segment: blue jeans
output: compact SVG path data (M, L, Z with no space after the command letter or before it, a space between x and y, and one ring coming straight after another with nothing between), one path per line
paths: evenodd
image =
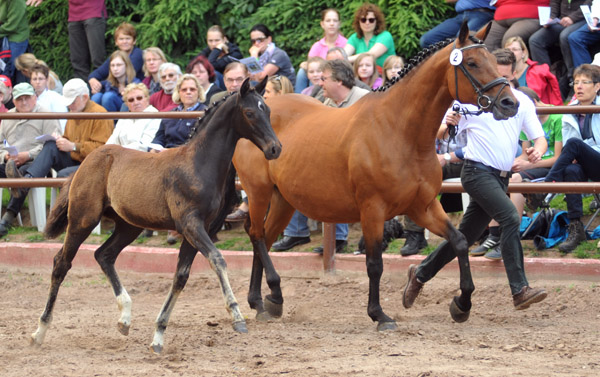
M294 92L296 93L300 93L311 84L308 79L306 72L303 68L299 68L297 73L295 86L294 88Z
M468 18L468 26L470 30L477 31L487 23L493 19L494 12L468 10L460 13L455 17L446 20L423 35L420 39L420 47L424 48L430 45L446 39L456 37L460 29L463 20Z
M464 234L470 247L479 238L492 218L500 224L501 231L500 246L505 267L512 295L519 293L524 286L529 286L525 275L523 253L519 233L520 219L515 207L506 194L509 181L509 177L501 177L495 172L483 165L473 166L465 162L461 175L461 183L471 198L470 203L459 226L459 230ZM454 250L448 241L444 241L419 265L416 275L421 282L426 282L432 278L448 263L456 257Z
M7 77L11 78L13 88L16 84L25 82L29 84L29 78L28 78L15 68L15 62L17 58L28 50L29 42L30 41L26 40L22 42L9 42L9 46L11 51L11 59L12 65L9 69L5 74Z
M560 155L545 179L546 182L575 182L600 181L600 153L595 150L586 144L580 139L569 139L562 150ZM580 219L583 215L583 211L582 198L581 194L566 194L565 197L567 203L568 215L568 219ZM577 160L576 164L572 163L573 160Z
M109 91L102 93L97 93L91 96L91 100L105 108L109 112L119 112L124 102L123 101L121 96L113 92Z
M566 28L559 24L552 24L545 28L541 28L530 37L529 42L529 48L531 55L531 59L541 64L546 63L549 67L551 64L551 60L548 52L549 48L558 42L565 65L571 75L573 68L573 60L568 39L569 35L579 29L583 25L587 25L584 19Z
M293 216L288 225L284 231L284 236L293 237L310 237L310 231L307 222L308 218L304 215L298 211L295 211ZM348 224L336 224L336 240L347 240L349 227L348 228Z
M589 47L599 42L600 42L600 31L591 32L588 28L587 24L585 24L568 36L568 40L573 60L573 66L576 68L582 64L587 64L591 63L593 59L589 51Z

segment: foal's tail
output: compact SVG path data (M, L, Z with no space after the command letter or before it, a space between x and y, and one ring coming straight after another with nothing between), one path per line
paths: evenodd
M45 236L51 239L55 238L61 234L66 230L68 223L68 216L67 218L69 199L68 201L70 187L74 174L72 174L63 185L59 193L57 200L48 217L44 231Z
M230 166L227 174L225 186L219 211L218 213L209 226L208 234L214 243L217 239L217 234L222 228L225 222L226 216L232 212L238 203L238 198L235 183L236 171L232 162Z

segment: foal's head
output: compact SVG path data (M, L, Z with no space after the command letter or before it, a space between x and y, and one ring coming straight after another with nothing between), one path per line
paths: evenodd
M517 112L519 103L512 93L507 79L501 76L497 69L495 57L490 53L482 42L491 27L491 23L477 33L474 37L469 35L469 30L466 22L462 23L458 38L450 48L450 65L447 72L448 86L455 99L463 103L472 103L479 106L484 112L492 112L495 119L500 120L514 116Z
M235 101L235 108L241 116L241 121L235 123L236 130L241 137L248 139L263 151L265 158L269 160L277 158L281 151L281 144L274 132L271 126L270 119L270 108L265 104L264 99L259 93L263 92L268 78L266 77L262 81L253 88L250 87L249 78L244 81L238 93L234 95L234 99L229 99L229 101Z

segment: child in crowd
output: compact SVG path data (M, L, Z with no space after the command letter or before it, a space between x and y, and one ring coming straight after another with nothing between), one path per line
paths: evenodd
M379 88L383 84L383 79L379 75L376 68L376 63L375 59L373 55L369 53L363 53L358 56L354 62L353 70L356 78L367 84L370 88L375 89Z
M393 77L397 77L400 71L404 66L404 61L402 57L394 55L391 55L386 58L384 62L383 69L383 85L387 84Z
M287 77L279 75L270 76L265 87L265 92L263 96L266 99L284 94L294 93L294 88L291 82Z
M40 64L46 66L48 66L44 61L37 59L35 55L31 53L24 53L18 57L15 61L15 67L29 80L31 79L31 75L32 69L35 65ZM58 94L62 94L62 90L63 86L57 74L51 70L49 72L48 85L48 89L52 90L58 93Z
M311 85L301 91L301 94L309 95L313 92L314 87L320 85L321 75L322 77L323 64L325 63L325 59L324 59L319 56L310 57L307 61L307 76L311 84Z
M91 99L98 104L104 107L107 111L112 112L120 111L123 104L122 94L126 86L131 83L137 83L141 82L135 75L135 71L128 55L123 50L117 50L112 53L109 59L109 72L107 80L102 81L100 91L94 94Z

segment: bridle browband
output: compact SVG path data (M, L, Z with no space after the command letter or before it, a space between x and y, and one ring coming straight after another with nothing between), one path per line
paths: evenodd
M477 79L473 77L463 64L463 60L459 64L455 65L455 80L456 100L460 102L458 91L458 69L459 67L470 82L478 96L477 99L477 104L480 109L486 110L494 106L497 99L504 88L510 84L507 79L503 77L499 77L486 84L484 87ZM453 50L457 50L462 53L463 51L474 48L487 48L481 41L478 41L474 44L456 49L456 42L455 40ZM502 85L502 86L493 99L483 93L498 85Z

